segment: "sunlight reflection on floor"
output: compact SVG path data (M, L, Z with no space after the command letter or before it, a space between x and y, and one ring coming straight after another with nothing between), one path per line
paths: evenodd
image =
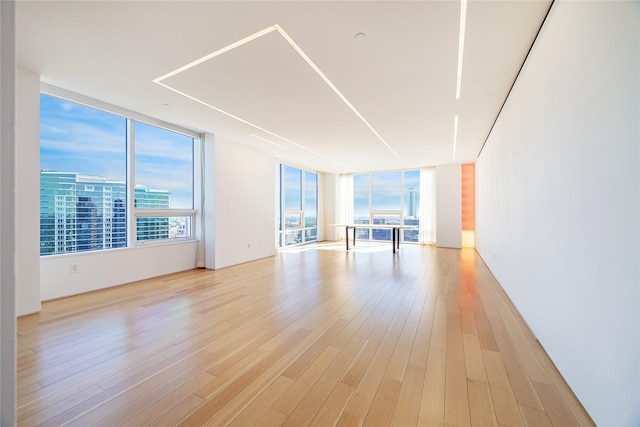
M326 242L312 243L304 245L286 248L280 248L279 251L285 253L300 253L312 250L342 251L346 250L344 241L338 241L336 242ZM387 251L392 252L391 242L358 241L355 246L350 246L349 252L368 253L382 252Z

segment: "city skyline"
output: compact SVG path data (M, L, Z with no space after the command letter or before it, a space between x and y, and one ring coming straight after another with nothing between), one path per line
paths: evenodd
M42 170L40 174L40 254L44 255L127 247L127 221L126 182L116 181L93 175L86 175L75 172L61 172ZM136 241L176 238L188 236L188 217L138 217L136 221ZM166 208L170 207L171 193L166 190L154 190L138 185L134 191L135 206L139 208Z

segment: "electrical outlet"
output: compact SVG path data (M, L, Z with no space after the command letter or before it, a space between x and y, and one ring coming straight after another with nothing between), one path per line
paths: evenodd
M69 270L71 274L79 273L78 272L78 264L70 264L69 266Z

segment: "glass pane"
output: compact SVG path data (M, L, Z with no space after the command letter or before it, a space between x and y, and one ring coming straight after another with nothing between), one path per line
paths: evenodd
M368 174L353 175L354 201L354 224L369 224L370 218L370 187L369 183L370 175ZM369 239L369 229L356 229L356 239Z
M284 235L284 246L292 245L301 243L302 241L302 230L297 230L299 231L293 231L285 232Z
M316 241L317 239L317 228L314 228L310 229L306 229L305 232L305 242L309 242Z
M301 187L302 171L299 169L284 165L284 184L285 210L302 210L302 185Z
M356 228L356 239L361 240L369 240L370 236L370 232L371 230L367 228Z
M371 175L372 182L371 186L372 200L372 210L401 210L401 193L402 189L401 184L401 172L388 172L386 173L377 173Z
M137 208L170 208L193 209L193 138L143 123L135 122L135 202Z
M41 93L40 106L40 251L41 255L126 247L126 118L47 95Z
M403 219L404 225L419 227L419 211L420 177L420 173L418 169L413 171L404 171L404 208ZM403 240L409 242L419 242L419 232L417 228L416 230L403 230Z
M407 242L411 242L418 243L419 241L419 231L420 230L416 229L415 230L411 229L412 230L402 230L403 234L403 241Z
M302 218L300 213L285 213L285 229L291 229L302 228Z
M191 223L191 216L179 216L177 217L145 217L136 219L137 239L139 241L146 240L167 239L186 238L190 237Z
M398 225L400 225L400 214L373 214L373 224ZM372 240L392 240L392 229L372 229Z
M304 214L305 227L317 227L317 174L309 172L304 172L305 182Z

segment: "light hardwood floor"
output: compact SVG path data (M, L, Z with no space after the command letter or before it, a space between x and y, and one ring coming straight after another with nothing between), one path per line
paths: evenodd
M346 253L342 244L297 247L272 257L216 271L194 270L44 303L41 313L18 320L18 425L130 426L147 425L327 426L386 425L407 426L492 426L594 425L475 251L404 245L395 256L388 245L363 245Z

